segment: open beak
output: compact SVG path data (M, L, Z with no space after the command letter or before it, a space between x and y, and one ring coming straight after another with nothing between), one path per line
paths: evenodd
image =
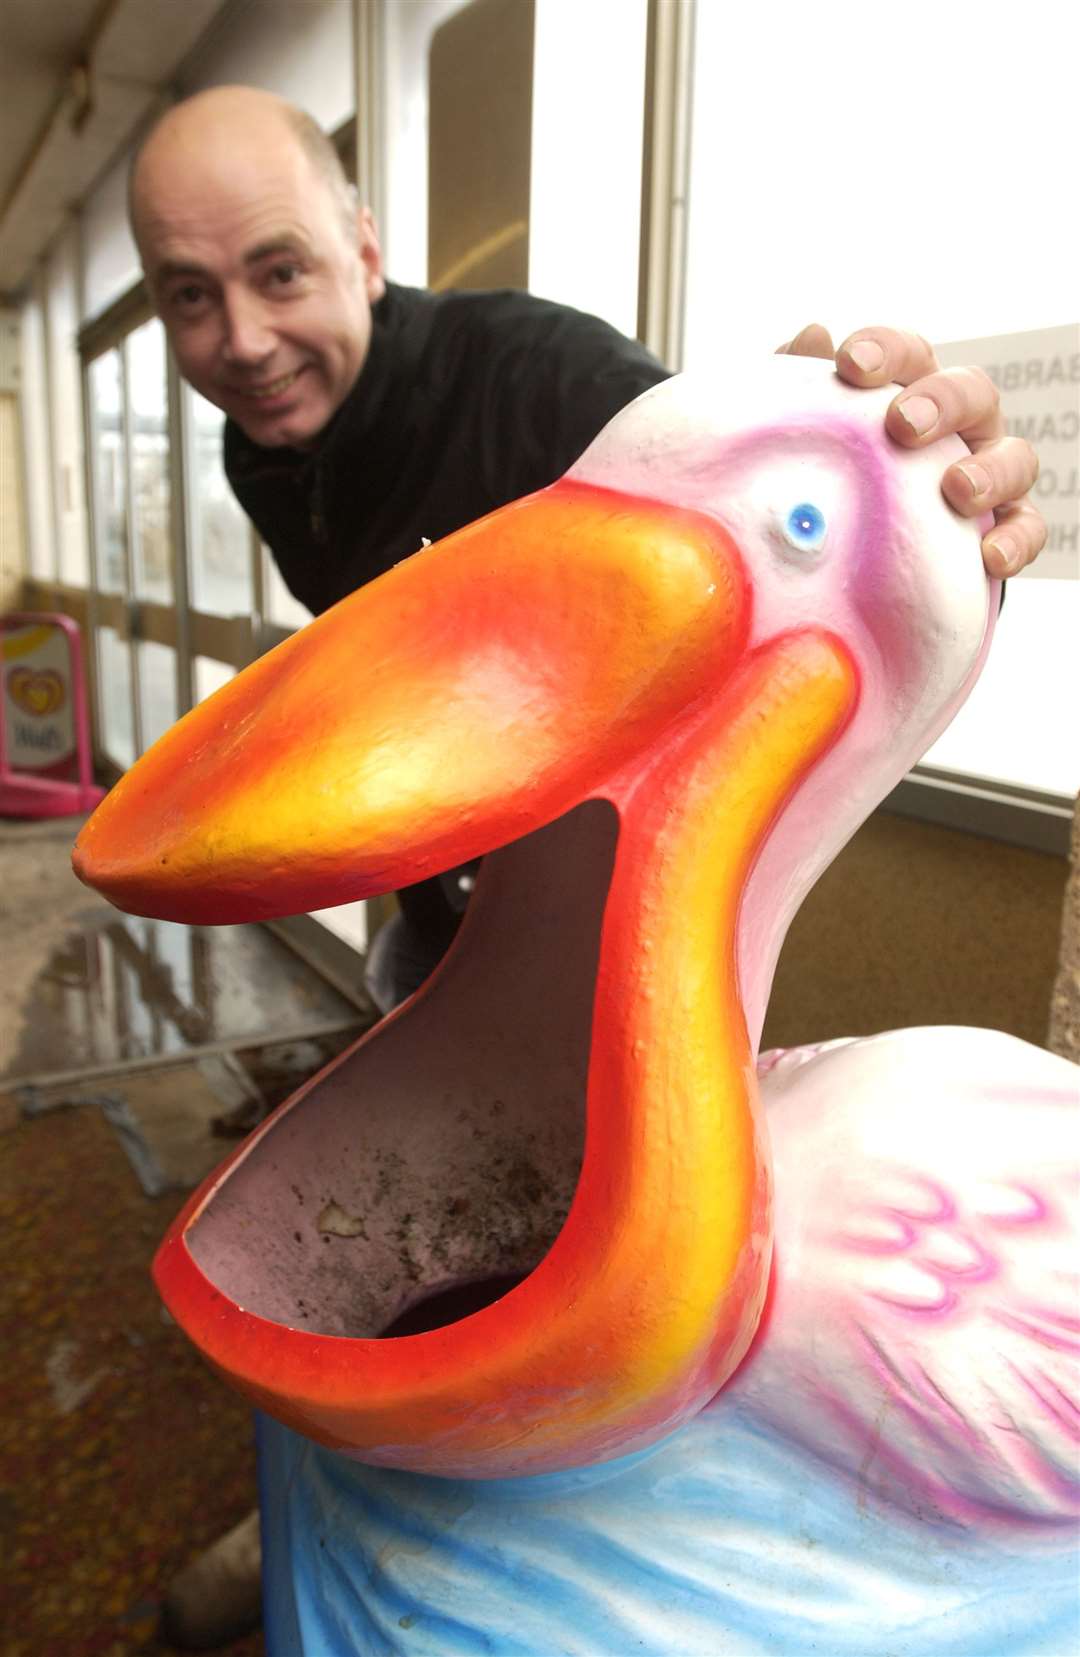
M687 705L723 677L747 637L750 599L739 556L722 527L702 515L593 486L563 482L499 511L405 561L269 653L192 711L147 752L110 793L80 834L73 860L78 876L127 911L190 923L251 921L333 905L406 885L516 839L593 794Z
M771 1186L736 970L736 931L747 871L789 794L844 723L856 680L840 644L808 628L750 649L750 586L734 543L711 517L594 486L561 482L419 553L300 632L190 714L130 771L84 829L75 857L80 875L127 909L189 921L240 921L319 907L395 887L517 840L489 863L447 970L277 1111L178 1215L155 1261L155 1278L171 1313L219 1372L278 1420L365 1461L460 1477L503 1477L590 1464L642 1449L703 1407L745 1355L762 1309L771 1255ZM446 1289L484 1287L480 1309L403 1333L395 1320Z

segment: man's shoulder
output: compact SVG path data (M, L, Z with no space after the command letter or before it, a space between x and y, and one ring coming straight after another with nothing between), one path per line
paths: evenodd
M555 344L572 341L582 346L592 340L598 348L648 357L645 348L599 317L516 288L434 291L387 286L403 325L414 324L436 337L467 336L473 341L489 342L494 346L512 347L518 344Z

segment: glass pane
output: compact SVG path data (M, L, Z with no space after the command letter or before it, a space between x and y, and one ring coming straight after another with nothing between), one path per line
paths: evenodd
M383 249L396 282L423 286L428 281L428 52L433 31L462 7L466 0L414 0L408 5L391 5L385 9L384 150L386 157L386 201L381 229Z
M62 581L81 587L89 583L89 557L84 480L84 439L80 365L78 349L79 232L73 221L58 237L46 259L46 314L50 392L51 455L52 459L59 574Z
M223 412L189 389L185 392L190 416L191 458L189 469L192 549L191 601L194 608L218 615L248 614L253 609L251 525L234 498L225 477L222 458Z
M212 658L196 656L193 663L194 669L194 696L196 702L201 702L230 680L234 675L235 670L229 665Z
M263 559L263 584L266 619L280 626L298 629L306 625L311 619L311 612L290 593L267 548L263 545L261 552Z
M914 329L935 342L1054 326L1076 320L1076 261L1048 255L1033 278L1030 244L1025 237L999 237L976 281L970 276L979 238L966 214L957 211L957 174L947 157L964 156L970 144L971 106L963 95L934 101L933 161L916 167L906 123L821 89L861 84L864 46L859 31L819 26L815 7L803 8L782 52L777 49L777 7L710 4L697 6L688 230L685 358L688 368L728 360L734 350L769 353L810 321L830 326L836 339L873 322ZM1046 33L1036 26L1010 41L1007 121L1011 131L1038 133L1038 166L1023 143L995 148L994 200L1024 202L1024 219L1053 243L1065 201L1076 199L1075 51L1048 49ZM926 75L929 48L938 87L992 88L1001 81L1000 43L993 28L972 31L968 7L912 0L904 9L904 26L888 37L890 85L917 85ZM919 256L898 254L899 239L912 229L916 213ZM889 212L890 203L907 203L907 211Z
M126 592L126 491L123 445L121 363L119 351L110 351L94 360L89 367L89 396L92 426L92 458L95 494L95 525L98 586L104 591Z
M22 386L21 395L24 461L27 491L27 518L30 572L33 576L49 581L56 579L56 544L53 526L53 508L51 499L50 450L48 431L47 382L43 282L40 273L22 310Z
M165 335L161 324L156 318L135 331L127 341L132 453L132 501L135 595L171 603L173 592L171 561L169 451Z
M134 743L130 646L111 627L99 626L97 632L102 735L104 748L111 759L125 769L133 764L136 756Z
M608 6L555 4L538 0L535 22L532 123L532 159L528 235L529 291L600 316L631 337L637 328L642 146L648 8L644 0L619 0L617 24Z
M157 740L177 720L176 652L172 647L151 641L139 644L139 686L141 702L142 741L145 749Z

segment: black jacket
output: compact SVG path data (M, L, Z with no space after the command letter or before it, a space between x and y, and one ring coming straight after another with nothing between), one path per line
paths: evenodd
M259 448L230 421L225 432L225 468L233 491L270 549L291 593L317 614L404 558L501 505L549 484L562 475L611 417L644 390L668 376L645 349L596 318L514 291L433 293L391 285L375 307L369 354L354 388L311 452Z

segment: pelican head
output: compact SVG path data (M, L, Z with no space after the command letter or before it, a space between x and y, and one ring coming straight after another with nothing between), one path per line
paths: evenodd
M772 1225L770 1164L753 1063L772 972L788 921L818 873L951 718L982 664L997 599L983 572L977 532L942 501L939 476L958 439L915 453L892 445L882 421L891 393L851 390L822 362L780 357L718 387L689 376L665 382L618 415L561 481L419 552L276 648L180 721L120 782L84 829L74 854L78 874L126 910L175 920L238 923L383 893L484 854L484 871L457 942L425 989L278 1110L191 1199L163 1243L154 1269L167 1305L209 1360L259 1405L304 1433L369 1462L465 1477L501 1477L598 1463L644 1448L699 1412L739 1365L756 1333L769 1283ZM398 1332L409 1310L472 1288L472 1308Z

